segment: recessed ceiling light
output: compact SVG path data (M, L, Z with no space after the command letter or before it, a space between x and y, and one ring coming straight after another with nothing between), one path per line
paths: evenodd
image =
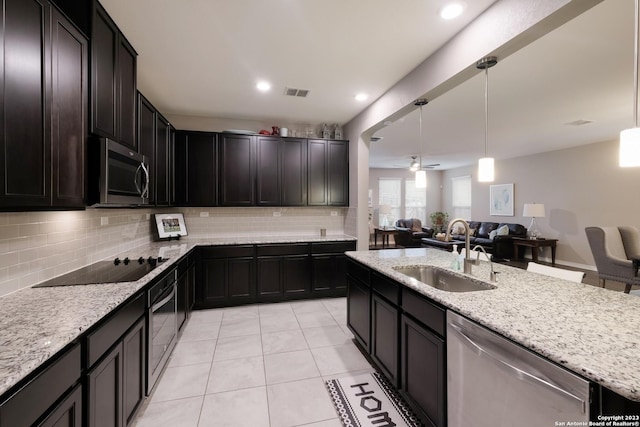
M267 82L263 81L256 83L256 88L260 91L265 92L270 90L271 88L271 84Z
M440 11L440 17L445 20L450 20L455 18L461 15L464 10L464 4L459 2L455 2L445 5Z
M365 101L368 97L368 95L364 93L360 93L355 96L355 98L356 100L362 102L360 101Z

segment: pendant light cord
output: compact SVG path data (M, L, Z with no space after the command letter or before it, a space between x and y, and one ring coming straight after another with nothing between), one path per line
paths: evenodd
M489 87L488 68L490 67L485 67L485 154L485 158L488 157L488 131L489 111L488 113L489 107Z
M420 127L419 132L420 155L420 169L418 170L422 170L423 147L422 136L422 105L420 105L420 109L419 126Z
M634 116L634 128L638 128L638 67L639 45L639 40L640 34L639 27L640 13L639 0L635 0L635 29L634 52Z

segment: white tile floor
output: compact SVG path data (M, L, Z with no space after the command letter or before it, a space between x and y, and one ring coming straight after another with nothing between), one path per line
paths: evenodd
M352 341L352 335L346 325L346 298L338 298L271 304L261 304L232 308L194 311L165 371L152 396L145 402L135 423L136 427L244 426L251 427L341 427L340 423L324 385L324 380L354 373L374 371Z

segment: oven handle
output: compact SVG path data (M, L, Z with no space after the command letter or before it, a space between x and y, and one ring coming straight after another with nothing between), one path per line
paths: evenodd
M163 290L163 294L158 298L162 298L161 300L153 304L151 308L152 312L158 311L156 310L161 307L171 300L175 295L175 284L172 284L171 286L167 288L169 292L167 296L165 297L161 297L167 292Z

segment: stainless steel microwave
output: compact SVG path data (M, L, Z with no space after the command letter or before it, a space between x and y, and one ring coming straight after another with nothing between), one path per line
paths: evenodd
M114 141L104 138L89 140L89 205L98 206L132 206L147 205L149 201L149 189L150 179L148 158Z

